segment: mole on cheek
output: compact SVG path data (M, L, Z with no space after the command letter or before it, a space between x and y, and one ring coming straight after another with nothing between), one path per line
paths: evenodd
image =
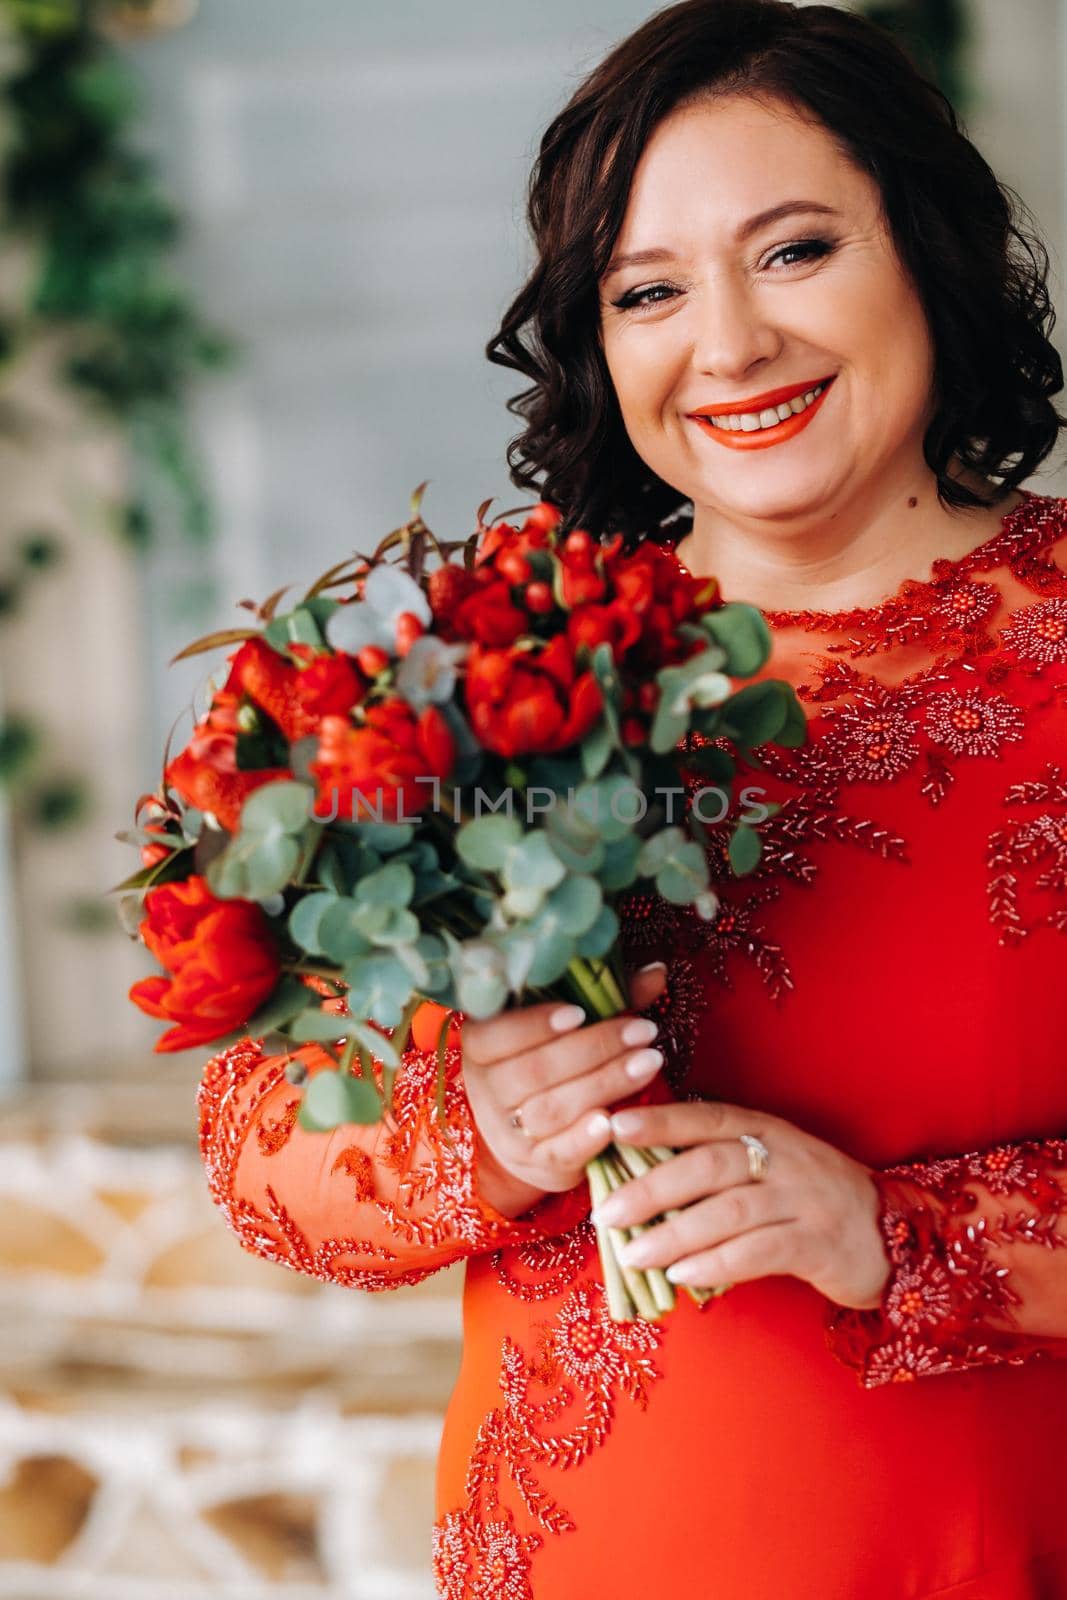
M908 504L910 508L914 508L918 503L917 497L913 496L909 498Z

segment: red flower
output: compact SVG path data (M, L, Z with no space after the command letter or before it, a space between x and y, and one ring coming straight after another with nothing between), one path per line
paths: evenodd
M558 750L582 738L597 722L603 705L600 690L592 672L576 673L573 649L566 635L556 635L541 650L488 650L473 644L467 662L466 691L467 708L473 728L482 744L505 757Z
M318 816L395 821L415 815L433 800L434 790L429 778L447 778L455 762L455 743L442 711L432 704L417 716L405 702L396 698L366 707L363 725L354 727L346 717L330 716L323 718L317 759L308 766L320 785L313 813Z
M276 986L280 968L269 921L259 904L241 899L217 900L202 877L194 875L187 880L154 888L145 895L146 916L139 926L141 939L171 977L155 976L132 985L128 997L148 1015L176 1024L156 1041L155 1052L171 1052L206 1044L240 1027L261 1006Z
M462 603L479 585L476 573L456 563L446 563L435 569L429 575L427 581L427 596L434 619L435 629L442 637L455 638L455 634L450 632L454 615Z
M165 769L165 782L176 790L190 805L214 815L221 827L232 833L237 832L241 807L247 795L265 783L294 776L288 768L268 768L248 771L238 770L236 756L238 696L222 690L216 695L209 714L195 729L188 745Z
M297 668L259 637L246 641L235 654L223 692L246 695L269 714L290 743L317 732L324 714L345 715L363 696L363 685L348 655L313 652L310 646L295 644L290 648L306 662Z
M531 550L551 548L553 541L551 537L553 529L531 515L521 529L505 522L494 524L484 534L478 547L476 557L476 568L493 562L505 552L525 557Z
M511 584L503 579L492 579L490 569L482 569L489 581L484 581L456 608L451 621L451 638L456 639L470 639L487 646L502 647L509 645L529 628L528 614L513 603L511 596Z
M714 580L697 578L683 570L675 557L647 539L633 552L625 555L615 547L606 558L605 568L617 606L632 613L640 624L640 655L651 665L674 664L703 647L699 641L692 642L678 635L678 623L698 617L720 605L718 590Z

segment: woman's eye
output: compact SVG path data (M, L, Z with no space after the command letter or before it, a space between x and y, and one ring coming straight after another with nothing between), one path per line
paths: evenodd
M768 259L771 263L780 257L787 256L798 257L800 262L808 260L817 259L829 253L832 247L829 241L822 239L811 239L795 242L779 249ZM785 264L794 265L799 262L795 260Z
M646 297L664 292L669 295L677 292L668 284L656 284L643 289L629 291L613 302L616 307L623 309L641 308L662 303L660 300L651 300Z

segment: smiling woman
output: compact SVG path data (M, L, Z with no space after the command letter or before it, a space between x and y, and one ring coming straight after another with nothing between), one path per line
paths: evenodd
M514 482L560 507L577 549L608 529L674 546L674 559L768 613L774 649L761 675L791 681L809 715L805 745L762 745L755 801L771 803L757 870L730 875L731 815L706 827L720 909L712 921L635 896L622 927L628 965L666 962L666 985L652 1004L665 1069L616 1135L668 1153L590 1208L552 1144L605 1138L612 1101L562 1037L504 1049L465 1022L451 1059L448 1104L462 1159L442 1146L427 1051L410 1054L398 1079L415 1144L398 1147L369 1128L345 1130L339 1154L296 1127L283 1064L247 1044L208 1070L201 1131L214 1192L247 1247L302 1271L380 1290L465 1258L464 1358L441 1438L433 1564L442 1600L569 1600L603 1593L757 1600L1031 1600L1067 1594L1061 1458L1067 1413L1067 992L1062 977L1067 898L1067 501L1021 487L1057 443L1062 367L1048 337L1047 256L942 96L876 26L842 8L764 0L687 0L658 13L596 66L543 136L528 207L538 260L487 352L531 381L510 406L527 424L509 452ZM642 1263L716 1296L680 1302L661 1322L612 1320L598 1269L597 1233L609 1205Z

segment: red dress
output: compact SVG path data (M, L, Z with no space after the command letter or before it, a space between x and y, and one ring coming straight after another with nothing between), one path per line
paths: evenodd
M787 1274L739 1284L699 1309L684 1291L660 1323L614 1324L607 1315L585 1182L510 1221L479 1197L476 1142L457 1049L448 1053L447 1144L435 1114L433 1055L412 1048L397 1079L398 1127L303 1133L282 1058L264 1058L250 1039L213 1058L200 1089L201 1145L212 1193L243 1246L298 1271L367 1290L393 1289L466 1257L463 1359L442 1432L432 1564L443 1600L561 1600L605 1594L752 1600L1044 1600L1067 1596L1067 1533L1060 1476L1067 1421L1067 597L1067 500L1028 492L991 539L875 608L831 615L771 614L775 648L764 675L789 678L809 710L809 742L798 751L764 750L768 770L751 774L782 807L763 827L764 857L751 877L728 877L721 828L708 843L724 906L711 925L635 896L627 923L629 957L669 956L668 1003L657 1005L669 1055L652 1097L715 1098L782 1116L867 1163L880 1191L880 1223L891 1268L879 1310L850 1311Z

